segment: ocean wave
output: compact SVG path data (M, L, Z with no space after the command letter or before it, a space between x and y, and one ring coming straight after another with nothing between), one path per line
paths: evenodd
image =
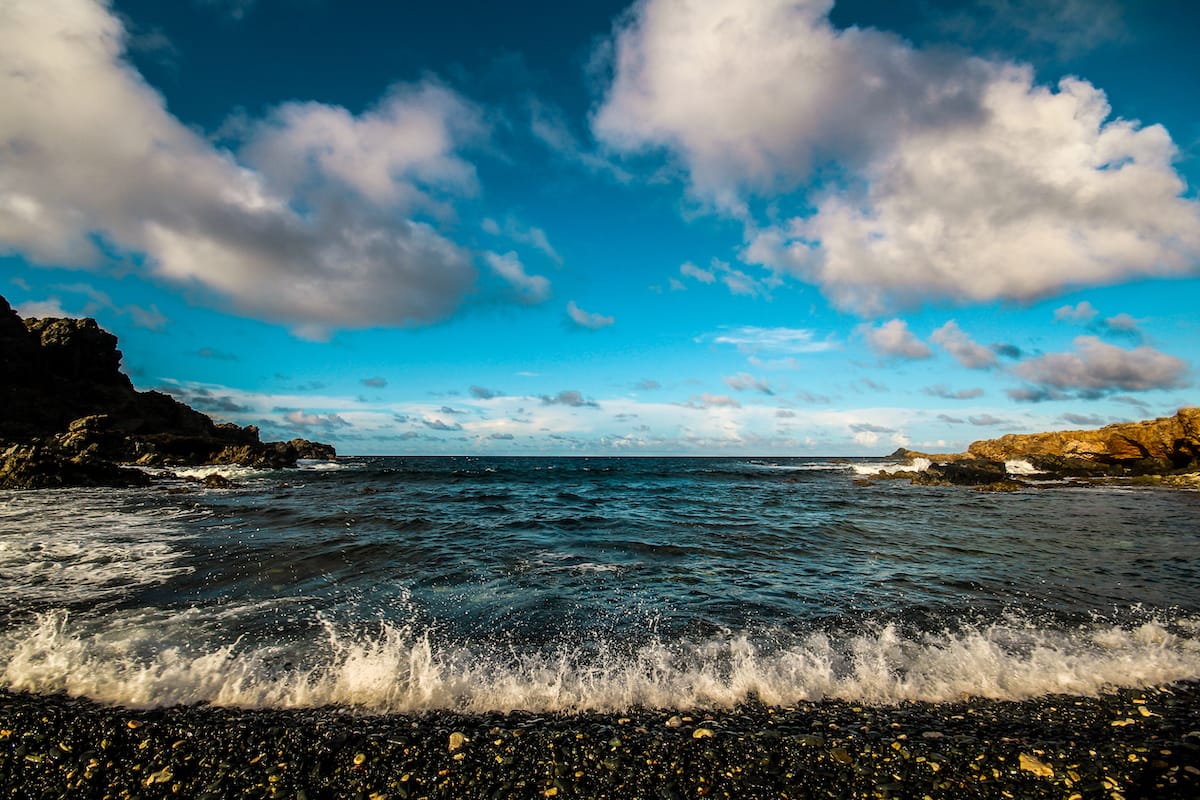
M866 476L884 474L911 473L922 472L929 468L932 463L929 459L922 457L912 458L911 463L902 463L880 462L853 464L852 467L855 473Z
M13 495L0 509L0 609L73 603L98 603L120 597L140 588L165 584L177 576L191 572L193 568L183 563L186 553L178 546L181 539L186 538L185 519L199 517L203 512L174 509L147 510L140 514L127 514L106 492L90 490L67 490L53 504L34 493Z
M1186 617L1166 622L1152 618L1125 624L1099 620L1074 628L1044 627L1027 620L1010 619L922 633L905 632L896 624L883 624L854 633L790 633L770 639L741 632L699 640L650 640L637 645L602 639L529 652L513 645L438 642L429 632L387 622L369 630L323 622L312 639L257 645L238 639L205 647L204 636L219 627L196 609L77 621L63 612L42 613L31 623L0 634L0 678L7 689L46 693L60 692L138 708L196 703L258 708L288 708L339 705L370 712L407 712L436 709L467 711L614 711L637 707L677 708L730 707L752 697L774 706L829 697L882 706L911 701L951 702L970 696L1017 700L1053 693L1093 695L1120 687L1137 687L1200 678L1200 617Z

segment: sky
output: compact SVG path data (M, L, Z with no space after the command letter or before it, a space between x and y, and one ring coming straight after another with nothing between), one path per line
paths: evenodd
M1196 402L1200 354L1200 5L1169 0L692 0L387 3L346 0L0 0L0 292L23 316L91 316L120 337L125 370L139 389L165 391L220 420L257 425L266 439L303 437L334 443L342 454L859 456L902 448L946 453L1004 433L1079 428L1165 415Z

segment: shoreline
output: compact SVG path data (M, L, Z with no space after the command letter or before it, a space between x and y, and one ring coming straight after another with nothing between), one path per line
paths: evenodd
M655 797L812 798L820 797L935 798L1193 798L1200 795L1200 682L1188 681L1150 689L1121 690L1095 697L1051 695L1015 702L969 698L949 704L911 703L882 707L830 699L774 708L750 702L729 710L632 709L622 713L466 713L436 711L413 714L361 715L341 707L260 710L199 706L137 710L58 695L48 696L0 691L0 784L6 797L187 797L388 798L620 798Z

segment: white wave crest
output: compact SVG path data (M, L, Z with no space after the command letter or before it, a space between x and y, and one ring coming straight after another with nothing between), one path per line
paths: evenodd
M884 463L853 464L853 469L857 474L866 476L883 474L914 473L923 472L931 466L931 460L923 457L915 457L908 464Z
M0 506L0 606L9 607L30 604L42 605L72 602L99 602L117 597L135 588L164 584L174 577L191 572L193 567L183 564L186 554L179 546L179 540L187 537L181 519L190 513L164 509L129 515L115 506L109 493L91 490L68 490L57 494L54 503L39 493L15 494Z
M621 710L636 706L684 708L731 706L753 695L772 705L833 697L882 706L909 700L943 702L975 696L1015 700L1052 693L1092 695L1118 687L1149 686L1200 677L1200 618L1164 624L1153 620L1129 627L1100 622L1076 629L1045 629L1028 622L1013 621L907 636L891 625L843 636L812 632L767 645L738 634L700 641L650 641L634 649L617 642L591 642L584 655L573 646L537 651L467 644L437 644L428 633L386 623L370 634L326 624L322 635L289 645L247 646L238 641L207 647L197 643L207 628L200 611L108 620L98 627L75 623L63 613L43 613L32 624L0 634L0 680L8 689L87 696L99 701L142 707L202 702L237 707L312 707L335 703L374 712L404 712L447 708L466 711L514 710Z
M1010 475L1018 475L1023 476L1043 474L1041 470L1036 469L1029 461L1022 459L1010 459L1005 462L1006 473Z

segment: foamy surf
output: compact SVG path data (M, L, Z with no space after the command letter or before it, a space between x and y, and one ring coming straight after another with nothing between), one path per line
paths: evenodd
M237 638L219 643L220 622L195 610L78 621L61 612L48 612L0 636L0 679L6 689L80 696L107 703L144 707L199 703L250 708L297 708L339 705L370 712L408 712L439 709L463 711L615 711L637 707L670 708L731 707L752 697L772 705L836 698L879 706L911 701L952 702L967 696L1018 700L1053 693L1093 696L1106 691L1200 678L1200 618L1188 617L1168 622L1152 619L1126 626L1102 620L1072 629L1047 628L1019 619L910 634L890 623L848 634L775 632L770 636L735 633L696 641L652 639L635 646L605 639L532 651L512 645L440 642L430 632L386 622L368 631L325 623L314 638L258 646ZM236 608L221 613L235 618Z
M930 459L922 457L912 458L911 463L889 463L881 462L857 464L852 465L852 469L856 474L866 476L885 474L912 473L925 472L932 464Z

